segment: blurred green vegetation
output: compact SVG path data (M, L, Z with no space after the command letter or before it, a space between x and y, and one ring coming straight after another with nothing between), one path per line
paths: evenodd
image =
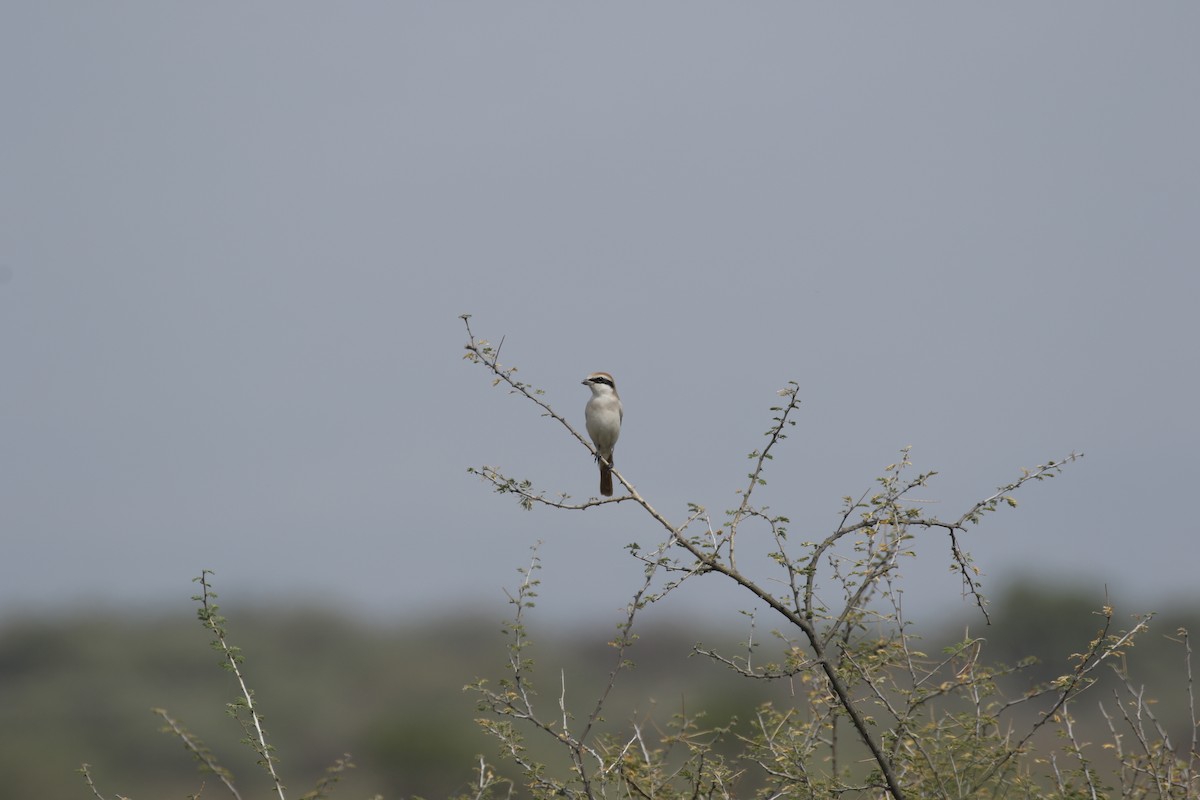
M445 618L407 626L367 625L327 611L224 608L230 640L245 654L244 672L263 713L291 797L299 797L341 754L350 753L358 768L345 775L335 797L442 797L466 788L481 754L512 778L517 771L497 758L496 745L476 728L476 697L462 688L478 678L505 677L506 639L500 630L501 607L483 619ZM201 738L232 771L245 796L262 796L269 785L225 707L238 693L201 625L186 613L165 617L82 613L71 617L11 620L0 629L0 786L9 797L90 797L77 768L86 761L104 796L170 797L227 795L212 776L201 774L177 738L157 732L163 722L149 709L160 706ZM786 704L793 686L748 681L706 658L689 655L695 643L742 655L747 631L707 631L678 623L643 626L631 654L638 667L621 675L605 709L607 731L627 731L630 720L661 729L675 712L707 710L709 725L749 714L764 698ZM1103 622L1095 613L1105 601L1103 592L1023 584L996 598L990 627L978 616L922 634L926 652L936 654L941 643L962 639L964 627L987 640L982 660L1011 664L1034 654L1042 663L1015 681L1014 689L1070 671L1069 654L1084 650ZM566 630L532 628L535 681L548 716L554 716L564 679L566 703L578 721L587 718L604 686L617 654L607 643L616 629ZM1181 646L1168 640L1180 626L1200 630L1195 607L1166 609L1128 655L1132 672L1161 703L1155 709L1170 731L1187 729L1187 680ZM1075 707L1087 740L1099 743L1108 737L1095 703L1112 697L1111 688L1096 686ZM754 638L766 641L756 658L773 659L778 646L760 629ZM1136 609L1121 609L1116 618L1127 620ZM553 763L552 750L539 753Z

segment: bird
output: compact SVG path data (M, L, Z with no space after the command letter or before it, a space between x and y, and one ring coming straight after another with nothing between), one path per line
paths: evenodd
M593 372L581 383L591 388L592 396L588 401L585 410L586 428L596 450L600 473L600 495L610 498L613 494L612 474L613 450L619 437L623 414L623 408L612 376L605 372Z

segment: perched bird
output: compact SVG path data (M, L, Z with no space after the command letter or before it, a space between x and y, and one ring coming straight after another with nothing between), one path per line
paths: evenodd
M623 408L612 376L604 372L594 372L581 382L591 388L592 396L587 403L585 410L586 429L597 451L600 473L600 494L605 497L613 496L613 490L611 469L613 464L613 450L619 437L623 414Z

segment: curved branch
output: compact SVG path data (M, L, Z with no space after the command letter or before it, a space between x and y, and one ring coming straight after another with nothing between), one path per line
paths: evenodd
M844 659L830 655L833 634L847 623L856 608L860 608L872 587L895 567L896 548L870 548L857 592L848 590L847 605L826 637L816 628L814 602L816 575L822 558L843 538L865 530L888 526L895 527L887 542L900 544L908 527L945 530L949 536L953 560L982 611L985 604L974 579L969 555L961 548L957 536L1003 502L1015 505L1009 494L1027 482L1055 476L1064 464L1081 457L1072 452L1064 461L1051 461L1023 473L1022 477L971 506L961 517L951 522L919 515L915 509L901 506L901 500L936 473L928 472L903 482L899 472L908 465L907 456L880 479L884 489L868 501L866 492L856 504L847 499L847 509L838 528L814 546L803 560L792 562L780 551L791 577L792 605L771 593L737 569L732 543L740 523L750 516L767 516L749 504L755 485L766 482L761 478L774 446L785 437L784 427L796 424L789 417L800 404L795 381L779 392L788 398L786 405L772 408L778 415L767 432L768 442L762 451L750 454L757 459L738 508L732 512L728 535L729 551L723 560L716 540L709 546L705 540L685 535L686 528L698 517L695 513L681 526L674 525L650 504L617 470L612 471L629 496L574 503L565 494L556 500L534 491L530 482L511 480L488 466L476 471L499 491L516 493L525 507L540 504L559 509L580 510L616 502L635 502L668 533L668 542L687 552L695 560L694 573L716 572L735 582L802 632L829 686L838 707L848 716L859 739L868 747L890 794L899 800L905 795L890 757L872 735L839 668ZM560 424L595 456L594 445L539 397L542 392L514 378L515 368L503 368L498 361L499 349L473 336L467 315L462 316L469 337L467 358L493 372L495 384L504 383L536 404L549 417ZM1062 693L1064 701L1079 686L1076 681ZM862 518L850 524L850 516L862 509ZM805 575L802 595L796 575ZM771 522L777 541L783 533ZM655 569L663 564L656 560L646 568Z

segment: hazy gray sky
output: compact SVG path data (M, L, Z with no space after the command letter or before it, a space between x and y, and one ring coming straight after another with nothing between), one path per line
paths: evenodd
M617 465L660 510L681 519L690 500L719 512L733 506L781 385L798 380L805 405L760 498L793 518L796 540L821 536L836 523L842 495L860 493L905 444L918 467L943 472L923 495L946 517L1034 463L1080 450L1088 457L968 537L991 589L1025 575L1059 577L1147 608L1167 597L1194 597L1197 353L1200 288L1200 6L1189 3L830 4L693 2L670 3L7 3L0 16L0 366L4 371L0 443L0 614L88 605L185 604L200 568L214 568L225 604L309 596L367 613L400 615L466 608L497 616L533 541L545 539L542 606L555 619L613 620L641 575L622 547L658 534L631 506L577 514L522 511L464 472L469 464L497 464L554 492L595 493L596 473L584 449L461 360L464 313L559 410L581 422L588 371L613 371L627 408ZM927 535L909 572L909 602L919 610L960 610L943 537ZM654 613L691 610L721 619L743 605L705 578Z

